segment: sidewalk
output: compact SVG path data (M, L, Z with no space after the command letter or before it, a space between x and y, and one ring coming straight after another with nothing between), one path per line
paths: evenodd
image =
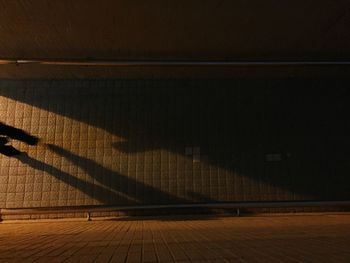
M122 220L86 221L59 221L43 222L39 221L13 222L0 223L0 262L175 262L346 262L350 262L350 215L324 215L316 214L311 215L244 217L221 217L215 218L197 217L165 217Z

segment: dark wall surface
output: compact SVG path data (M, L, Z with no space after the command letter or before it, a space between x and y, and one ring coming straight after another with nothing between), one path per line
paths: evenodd
M27 154L15 157L0 156L0 207L18 207L111 204L115 205L184 203L191 202L293 200L344 200L350 198L350 142L348 112L350 95L349 80L324 79L269 78L216 80L103 80L0 81L0 118L3 123L22 129L41 139L39 146L31 146L12 140L12 145Z
M0 62L5 59L20 60L24 59L61 60L138 60L161 61L167 60L208 61L336 61L350 61L350 4L348 0L233 0L222 0L218 1L198 0L175 1L171 0L152 0L146 2L142 0L62 0L58 1L38 0L0 0ZM186 78L227 77L304 76L324 75L331 76L349 76L350 66L324 67L325 66L244 67L93 67L29 64L0 64L0 79L56 79L135 78Z
M173 59L177 60L186 59L252 60L267 59L287 60L350 59L350 33L348 29L350 25L350 5L348 0L261 0L223 0L219 1L199 0L176 1L166 0L137 1L119 0L62 0L58 1L36 0L0 0L0 58L37 58L72 59L76 58L85 59Z

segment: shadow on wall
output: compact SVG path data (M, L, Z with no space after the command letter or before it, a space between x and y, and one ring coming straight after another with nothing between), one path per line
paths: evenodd
M8 145L10 142L9 138L21 141L29 145L37 145L37 144L39 140L37 137L33 136L26 132L22 130L5 124L1 122L0 123L0 154L2 154L11 157L9 156L13 156L17 155L22 153L21 152L10 145Z
M90 183L80 179L75 176L70 174L29 156L25 153L15 156L19 161L33 168L47 173L59 180L71 186L92 198L99 201L103 204L111 204L123 206L127 205L158 204L156 205L167 204L182 204L189 203L189 200L183 199L164 192L151 186L149 186L120 174L104 167L91 160L76 155L55 145L49 144L47 146L49 150L67 159L68 161L81 168L92 178L100 183L100 185ZM198 212L207 214L208 218L211 218L212 209L202 208ZM126 215L135 211L125 211ZM233 212L228 210L225 212ZM203 199L199 201L205 201ZM161 212L166 212L166 210Z
M127 205L148 204L183 204L188 203L188 200L171 195L160 190L127 177L109 169L89 159L81 157L53 144L46 144L47 149L58 155L59 155L83 170L95 181L97 181L100 185L82 180L77 177L29 156L28 154L20 151L9 145L4 145L10 141L7 137L18 140L30 145L37 145L39 139L20 129L4 124L0 122L0 133L3 144L0 145L0 153L10 157L14 157L24 164L30 167L47 173L59 180L79 190L95 200L99 201L103 204ZM196 198L192 199L200 202L207 201L215 201L202 197L199 199Z
M127 203L130 202L128 198L125 197L120 194L116 193L102 187L85 181L80 179L75 176L60 170L56 168L41 161L35 159L31 157L24 153L21 154L14 157L19 160L19 161L37 170L45 172L49 174L59 180L79 190L85 194L103 203L108 203L112 199L118 200L119 202L123 202Z
M99 164L94 161L74 154L60 147L48 143L47 147L54 153L63 157L68 161L79 167L100 184L112 190L112 192L116 192L120 195L106 195L106 197L110 196L108 200L104 200L104 204L119 204L123 205L142 204L165 204L188 203L188 200L176 197L168 193L163 192L159 189L153 187L140 182L132 178L122 175ZM76 188L81 190L81 186ZM88 191L91 193L95 191ZM121 199L120 197L125 197Z
M186 148L199 149L200 164L176 164L179 179L183 180L197 172L205 179L206 173L201 167L208 164L223 170L224 175L214 171L210 176L215 179L210 182L213 189L218 189L220 178L237 174L254 179L258 183L247 185L242 181L234 192L226 197L231 201L278 200L296 200L295 193L313 197L318 200L349 199L350 167L347 157L350 157L350 127L347 114L350 110L350 89L340 80L315 79L245 79L219 80L115 81L51 81L48 88L46 82L33 81L28 88L25 82L5 82L0 87L1 95L101 128L113 134L126 138L126 142L111 142L119 151L131 154L163 149L181 155L186 155ZM139 188L151 196L160 196L164 203L186 201L159 191L155 188L143 185L126 176L107 169L90 160L84 160L65 149L52 145L48 148L57 154L63 156L83 169L103 185L112 184L114 189L124 195L138 199ZM266 157L270 154L277 154L278 158L271 161ZM230 187L237 185L230 179ZM213 196L203 197L214 201ZM155 199L143 200L153 203Z

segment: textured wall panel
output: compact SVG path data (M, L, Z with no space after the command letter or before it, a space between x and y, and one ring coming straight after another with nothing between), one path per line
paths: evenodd
M110 204L114 205L233 201L349 199L349 127L346 112L349 91L339 82L328 81L281 79L249 80L238 79L225 81L175 80L154 80L44 81L0 81L0 120L8 125L21 129L40 138L39 146L29 146L15 140L10 141L13 146L26 153L16 157L0 156L0 207L33 207ZM267 154L277 154L277 160L269 162ZM325 92L320 91L320 87L327 88Z

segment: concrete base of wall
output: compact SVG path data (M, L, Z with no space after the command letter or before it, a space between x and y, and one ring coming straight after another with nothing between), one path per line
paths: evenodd
M316 206L312 207L308 206L296 206L294 207L261 207L229 208L187 207L181 207L157 208L126 210L118 209L111 211L107 209L105 210L97 208L96 211L90 210L92 212L82 212L82 210L78 212L57 209L46 210L41 212L39 211L26 212L21 209L17 213L15 208L11 213L6 212L2 214L0 212L0 221L15 220L26 220L59 219L81 219L92 220L100 218L114 218L137 217L142 216L153 218L159 216L168 216L189 215L194 216L198 215L210 217L214 217L226 215L231 216L253 216L265 214L273 214L286 213L290 214L303 213L337 213L350 212L350 207L338 206L324 206L326 207Z

